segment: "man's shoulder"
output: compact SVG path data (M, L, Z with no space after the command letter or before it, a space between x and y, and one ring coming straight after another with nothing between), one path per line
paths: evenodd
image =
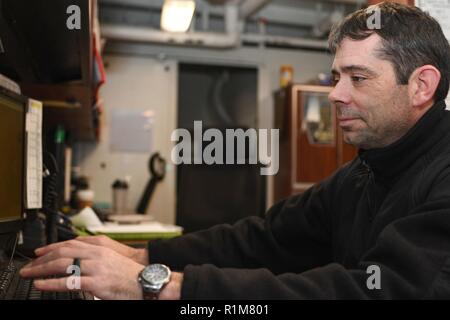
M442 137L441 141L430 150L424 157L424 166L427 171L434 171L441 172L446 168L450 168L450 130L447 134ZM450 113L448 115L449 129L450 129Z
M416 198L421 200L420 202L434 198L441 198L444 196L450 196L450 146L443 146L437 154L429 154L425 157L422 169L418 175L416 175L416 180L411 190L416 190L414 193Z

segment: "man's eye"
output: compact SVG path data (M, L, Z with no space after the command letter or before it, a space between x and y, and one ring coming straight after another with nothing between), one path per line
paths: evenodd
M356 76L352 76L351 78L353 82L361 82L367 78Z
M334 86L338 83L340 79L337 77L333 77L332 79L332 83Z

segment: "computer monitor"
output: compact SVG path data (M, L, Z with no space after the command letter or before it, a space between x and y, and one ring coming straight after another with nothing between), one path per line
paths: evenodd
M22 225L22 218L24 210L24 178L25 156L25 117L27 102L25 98L7 90L0 88L0 186L0 234L15 233L19 231Z

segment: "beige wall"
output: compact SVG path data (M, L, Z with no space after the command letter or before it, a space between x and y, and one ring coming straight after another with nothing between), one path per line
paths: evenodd
M147 58L116 56L107 56L103 59L106 65L107 81L101 90L101 97L104 102L103 124L100 142L96 145L83 143L76 146L77 161L80 165L83 174L91 177L91 183L96 195L95 202L112 202L111 185L116 178L122 178L129 174L132 178L129 193L128 204L131 209L135 208L150 176L147 167L149 154L110 152L109 137L111 111L115 109L142 110L151 110L155 113L154 136L154 150L160 151L161 155L170 161L171 142L169 137L176 125L176 63L172 61L159 62L153 59ZM171 223L175 222L175 173L173 165L168 165L168 171L163 182L159 184L153 196L148 212L161 222ZM106 164L105 168L100 167L102 163Z

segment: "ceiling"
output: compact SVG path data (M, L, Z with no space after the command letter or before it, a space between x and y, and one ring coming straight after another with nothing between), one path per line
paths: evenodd
M251 15L243 17L238 28L240 33L241 45L248 45L260 41L254 39L270 38L283 39L283 43L296 43L296 41L286 41L295 39L318 40L323 41L327 36L332 23L349 13L358 9L365 5L366 1L360 0L274 0L270 1L258 0L196 0L196 11L190 32L198 34L204 32L215 33L219 35L225 33L229 27L226 17L226 5L234 5L243 10L244 4L248 7L250 3L264 3L264 6L256 5L257 11L253 10ZM132 27L147 28L161 33L159 25L161 10L164 0L99 0L100 24ZM260 40L266 44L271 41Z

